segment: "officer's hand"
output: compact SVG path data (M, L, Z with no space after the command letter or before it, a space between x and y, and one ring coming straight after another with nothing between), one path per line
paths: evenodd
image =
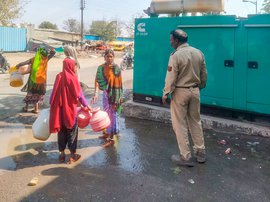
M162 98L162 102L165 106L167 98L169 96L164 95Z

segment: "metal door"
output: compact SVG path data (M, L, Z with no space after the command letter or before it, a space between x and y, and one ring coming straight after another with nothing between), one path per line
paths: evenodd
M270 24L260 23L260 18L264 16L258 16L257 23L252 19L244 26L247 30L247 61L246 65L247 73L247 96L246 100L247 104L247 110L266 114L270 114L270 92L269 88L270 86L269 82L270 74L270 45ZM270 17L268 16L270 23Z
M235 38L235 29L239 26L236 24L223 24L223 21L220 21L220 24L212 24L208 21L209 24L205 25L183 25L177 26L184 30L188 33L189 37L189 44L199 49L204 53L206 61L208 76L207 83L207 87L201 91L201 96L202 104L231 108L233 105L234 76L234 70L235 62L234 64Z

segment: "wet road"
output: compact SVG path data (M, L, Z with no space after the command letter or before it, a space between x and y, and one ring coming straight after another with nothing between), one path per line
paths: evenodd
M178 152L176 140L170 125L163 124L144 120L140 120L121 117L121 130L114 147L107 149L101 147L102 141L97 138L100 134L92 131L90 127L79 131L78 153L82 154L82 158L76 164L70 165L58 163L58 149L55 135L53 135L44 143L33 138L31 128L36 116L30 113L21 113L22 105L21 101L25 95L18 90L8 86L8 77L0 74L0 116L0 201L118 201L214 201L261 201L270 201L270 190L269 186L270 178L270 139L259 137L243 136L235 134L223 134L212 131L205 131L205 136L207 152L207 164L196 164L195 168L176 167L170 161L170 156ZM81 78L87 82L92 82L94 74L97 62L82 60ZM55 60L55 68L49 71L51 78L49 84L53 83L53 77L56 73L57 65L61 64L61 60ZM132 72L124 71L126 82L131 88ZM32 187L27 185L33 177L38 177L38 184ZM48 96L51 92L49 87L47 94L44 107L48 107ZM232 153L228 155L224 153L227 148L231 148ZM219 140L226 140L226 145L219 144ZM92 83L87 83L90 87Z
M212 131L205 131L205 135L208 160L206 164L196 164L195 168L176 167L170 161L170 155L177 152L177 145L172 131L169 125L134 119L121 118L121 132L116 140L115 146L106 150L100 146L102 141L97 138L99 134L92 131L90 127L79 131L78 153L82 154L82 159L75 165L59 164L56 138L54 134L45 142L36 141L32 136L30 122L35 118L22 116L21 119L7 119L5 123L1 122L1 135L0 159L1 175L0 189L1 201L135 201L269 201L270 197L269 188L270 174L269 139L258 137L243 136L232 134L219 134ZM39 183L34 188L26 185L33 177L39 177ZM227 148L231 148L232 153L227 156L224 152ZM217 144L221 140L226 140L226 145Z

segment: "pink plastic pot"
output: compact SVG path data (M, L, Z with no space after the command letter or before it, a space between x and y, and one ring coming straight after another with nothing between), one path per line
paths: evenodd
M93 131L98 132L103 130L110 126L111 122L107 113L107 112L100 110L100 108L98 107L96 108L95 108L91 111L92 113L92 117L90 119L90 124L93 130Z
M88 109L80 108L79 107L78 114L78 127L82 129L86 127L89 123L90 119L92 115L91 112L90 113Z

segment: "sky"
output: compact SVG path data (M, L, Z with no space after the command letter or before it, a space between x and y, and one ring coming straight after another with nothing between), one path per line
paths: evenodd
M81 0L28 0L28 4L24 8L24 13L20 18L15 21L15 23L27 23L34 24L37 28L42 21L48 21L52 23L57 25L60 30L62 30L64 21L71 18L76 19L80 22L81 18L81 13L80 6ZM132 20L132 16L135 16L144 12L142 11L150 6L151 0L85 0L86 5L84 11L84 24L85 28L90 27L92 20L115 20L128 22ZM242 0L224 0L225 8L226 15L234 15L244 17L250 14L255 14L255 5L251 3L247 2L242 2ZM258 13L262 6L263 0L257 0L258 4ZM254 1L256 0L249 0Z

